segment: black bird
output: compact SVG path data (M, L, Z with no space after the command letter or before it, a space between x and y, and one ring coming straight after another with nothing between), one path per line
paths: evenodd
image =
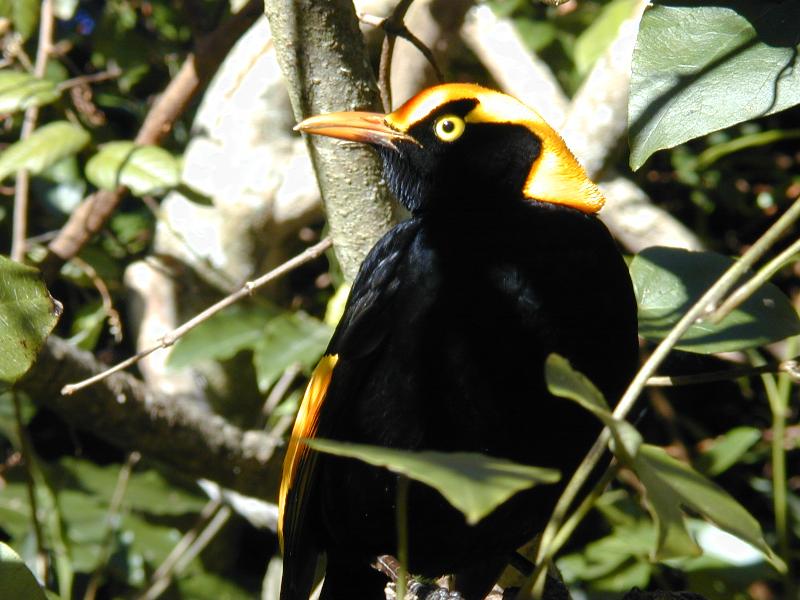
M297 125L300 131L370 144L380 153L387 185L412 216L389 231L370 251L354 282L344 314L308 386L288 447L280 495L280 531L285 562L280 600L307 600L320 554L328 556L322 600L381 600L386 579L370 567L376 556L396 553L395 475L360 462L312 452L301 439L319 437L402 449L479 452L527 464L560 469L566 481L600 431L595 417L571 402L551 396L545 386L543 365L553 351L566 357L615 402L635 372L638 350L635 300L627 268L607 229L595 215L605 201L556 132L537 113L507 95L472 84L444 84L423 91L390 115L349 111L312 117ZM533 537L547 520L563 486L540 486L515 496L473 527L433 489L412 482L409 493L409 571L431 577L455 573L456 588L469 600L485 597L514 549Z

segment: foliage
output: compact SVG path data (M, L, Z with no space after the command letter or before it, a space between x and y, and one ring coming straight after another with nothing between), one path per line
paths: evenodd
M122 277L128 265L140 259L153 259L156 228L169 229L159 204L165 194L178 188L189 201L208 203L207 190L190 190L182 178L182 154L203 132L192 130L193 106L175 122L161 146L133 142L154 98L172 80L189 52L226 16L230 3L217 0L177 3L162 0L56 1L56 48L42 77L33 75L41 4L36 0L0 0L4 61L0 73L0 184L0 240L3 255L10 251L14 192L19 168L31 173L28 235L39 237L59 229L86 195L124 185L131 191L100 233L44 287L37 270L0 257L0 380L7 386L26 374L51 331L111 362L135 352L132 331L140 325ZM797 390L787 373L645 393L655 406L643 420L615 416L593 384L555 356L546 367L552 392L593 412L611 431L610 445L624 468L618 481L598 496L589 518L594 526L578 533L556 561L569 586L598 598L617 597L634 586L688 588L714 599L781 598L796 594L800 516ZM622 153L613 168L636 179L658 205L677 216L700 236L708 252L649 247L630 259L645 354L668 335L680 317L800 194L798 35L799 7L792 0L733 0L719 4L659 0L643 14L633 61L629 114L630 153ZM259 593L266 564L272 565L262 587L274 590L277 544L272 532L259 532L238 517L231 518L199 555L181 555L185 568L165 578L160 574L182 536L206 532L220 509L190 480L163 465L131 459L127 440L118 449L68 425L23 392L1 388L0 413L0 597L42 596L33 576L47 563L47 594L65 598L134 598L155 582L166 585L163 598L253 598ZM246 427L286 431L307 376L325 348L346 294L331 256L258 295L208 319L176 343L165 363L205 389L214 390L222 371L237 385L226 416ZM720 323L703 317L681 339L663 371L676 374L726 370L719 352L754 365L793 357L799 333L797 256L789 256L774 277ZM638 3L633 0L582 1L557 7L527 0L489 0L496 15L511 18L529 48L547 61L568 93L576 91ZM316 440L314 448L363 459L435 487L473 522L518 490L555 480L555 473L480 456L403 453ZM223 293L168 260L166 271L178 288L186 318ZM454 77L479 81L490 77L460 49L449 65ZM319 223L276 240L276 255L288 256L323 228ZM30 135L22 136L23 115L34 108L40 116ZM771 250L773 255L796 240L796 227ZM34 237L27 258L34 265L43 254ZM257 398L255 417L244 409L244 394ZM240 551L250 542L260 551Z

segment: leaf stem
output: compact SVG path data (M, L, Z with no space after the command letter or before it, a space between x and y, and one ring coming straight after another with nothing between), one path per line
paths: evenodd
M49 568L49 562L46 550L42 526L39 517L39 506L34 475L34 458L22 417L22 408L18 393L15 389L11 392L14 408L14 414L19 440L21 454L26 476L26 489L30 508L31 522L36 543L36 576L39 581L43 582L47 581L47 572Z
M409 556L408 539L408 502L409 478L404 475L399 475L397 481L396 496L398 559L400 564L396 584L396 596L398 600L404 600L406 593L408 581L408 560Z
M716 310L707 317L708 321L715 324L720 322L758 290L763 285L778 271L794 259L800 251L800 239L798 239L759 270L755 275L729 295Z

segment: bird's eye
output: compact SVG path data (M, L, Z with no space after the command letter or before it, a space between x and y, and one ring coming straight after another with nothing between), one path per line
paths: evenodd
M463 119L455 115L445 115L436 120L434 127L434 132L439 139L445 142L452 142L459 138L463 133L465 129L465 123Z

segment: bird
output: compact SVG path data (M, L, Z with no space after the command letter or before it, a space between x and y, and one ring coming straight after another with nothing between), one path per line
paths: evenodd
M582 407L548 393L543 368L550 353L562 354L612 401L619 397L636 371L638 356L636 304L627 266L612 236L597 215L605 199L558 134L536 111L509 95L476 84L450 82L425 89L389 114L355 111L316 115L297 124L298 131L370 145L379 154L386 185L411 216L387 232L368 253L353 283L343 315L307 387L287 447L279 495L279 537L284 557L280 600L308 600L321 556L326 558L321 600L382 600L386 579L370 566L378 555L396 554L396 476L385 469L311 450L303 440L321 438L407 450L475 452L531 465L558 469L567 480L600 432L599 422ZM450 573L465 600L483 599L516 549L534 537L545 524L564 485L538 486L515 495L474 526L430 487L412 481L408 493L408 569L416 575L433 578Z

